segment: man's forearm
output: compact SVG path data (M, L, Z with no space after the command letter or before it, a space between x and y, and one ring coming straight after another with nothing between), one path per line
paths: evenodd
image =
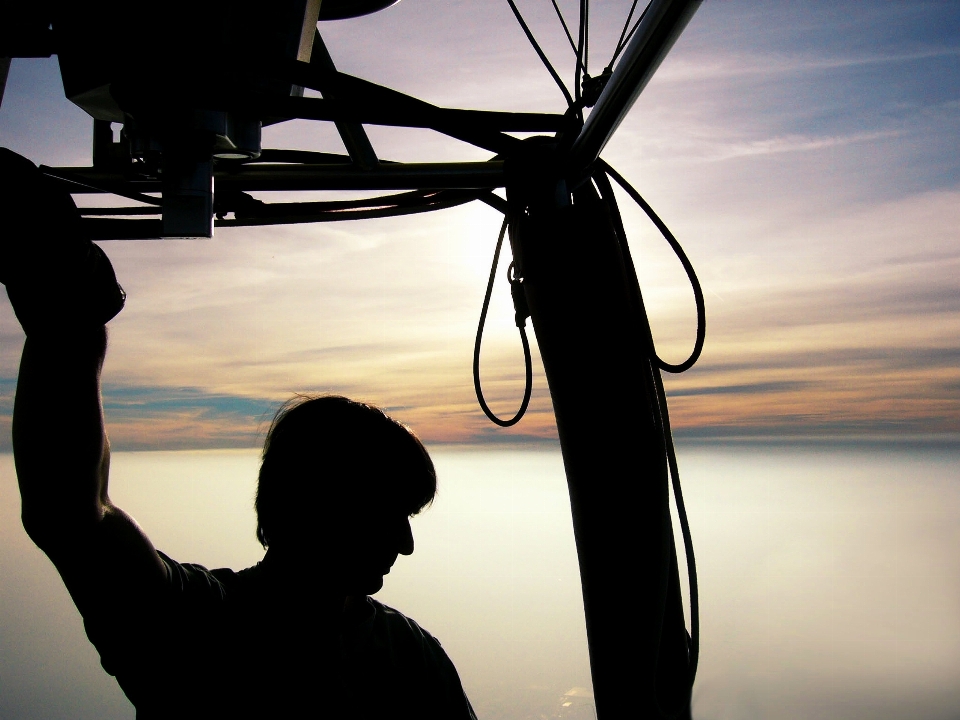
M70 336L44 336L27 338L23 351L14 408L13 427L13 447L22 500L23 524L31 536L42 547L51 536L100 520L105 499L108 446L103 423L99 378L106 347L106 329L102 327Z

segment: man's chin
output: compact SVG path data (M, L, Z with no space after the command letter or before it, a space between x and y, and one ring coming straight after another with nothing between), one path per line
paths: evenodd
M349 594L358 595L372 595L380 591L384 585L384 580L382 576L366 576L368 577L357 578L348 585L349 589Z

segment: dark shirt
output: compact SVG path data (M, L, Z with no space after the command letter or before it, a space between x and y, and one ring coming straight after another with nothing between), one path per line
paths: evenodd
M168 571L167 590L137 606L87 608L83 615L86 632L99 652L104 669L115 677L137 710L137 720L164 718L379 718L404 717L443 720L476 720L454 667L436 639L403 614L367 596L334 621L319 616L305 617L294 611L266 580L262 564L238 572L179 563L160 553Z

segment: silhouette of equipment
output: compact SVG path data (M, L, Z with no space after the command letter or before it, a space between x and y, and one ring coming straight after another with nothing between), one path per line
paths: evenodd
M692 643L684 627L678 570L669 513L668 474L672 473L691 575L692 604L696 618L696 584L691 543L676 475L675 459L653 342L614 196L602 170L574 190L566 203L556 201L567 196L556 188L564 182L551 174L550 147L541 147L528 158L507 160L507 183L511 245L537 337L553 403L569 487L580 566L598 717L614 717L630 710L641 717L682 717L689 712L690 693L697 660L697 619ZM623 623L625 597L642 623Z
M244 0L176 0L160 5L82 0L70 3L18 5L0 17L0 58L58 56L66 96L95 119L92 167L40 169L48 182L64 193L115 193L139 204L123 208L82 208L76 221L92 240L211 236L214 228L397 216L451 207L478 199L504 213L475 343L474 378L480 408L499 426L515 425L530 404L533 368L524 324L531 318L553 403L568 482L579 559L598 717L687 718L698 659L699 618L695 565L660 370L679 373L697 361L706 335L703 295L687 256L651 207L599 155L700 4L698 0L653 0L635 16L634 1L609 64L596 76L589 75L589 1L580 0L580 27L576 39L553 2L576 59L572 93L547 59L513 1L507 0L537 54L561 89L566 106L563 113L515 113L443 108L337 70L315 22L376 11L392 3L382 0L282 0L267 4ZM697 339L689 359L674 366L657 356L610 177L640 205L675 250L691 280L698 313ZM525 389L518 414L504 421L488 408L479 380L481 340L504 237L514 253L507 272L525 359ZM398 163L379 157L365 132L365 124L431 129L495 154L486 162ZM261 148L262 126L297 118L334 123L347 154ZM106 318L122 307L122 295L103 256L90 244L63 268L86 268L77 277L93 277L114 302L95 303L88 318ZM306 190L380 190L382 197L316 202L264 202L250 193ZM691 633L685 631L678 567L669 510L671 480L690 577ZM510 133L552 133L552 137L522 140ZM75 288L66 269L54 284ZM22 281L24 294L43 286ZM7 285L15 299L20 279ZM307 87L323 97L303 97ZM123 125L118 139L110 123ZM493 192L505 187L506 200Z

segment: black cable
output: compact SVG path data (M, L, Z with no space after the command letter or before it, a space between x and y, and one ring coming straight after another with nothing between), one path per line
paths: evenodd
M577 54L577 48L574 42L568 26L556 0L551 0L552 4L561 23L564 31L571 47L575 55Z
M614 222L615 232L635 301L635 311L641 334L648 347L652 361L648 367L655 387L655 422L662 434L680 526L686 560L690 597L691 620L690 643L688 660L689 688L692 693L699 657L700 627L699 614L699 593L695 558L690 527L681 488L679 471L673 439L666 396L661 375L654 363L657 359L636 272L619 209L607 177L601 174L595 177L603 198L609 203ZM600 167L610 173L609 167L604 163Z
M583 71L584 75L588 75L589 49L589 39L590 17L589 19L590 9L589 0L583 0L584 4L584 48L582 62Z
M117 187L114 183L106 182L99 182L75 174L60 168L54 168L44 165L40 165L39 170L48 177L68 183L104 193L113 194L150 205L158 206L162 204L161 198L157 198L145 194L127 190Z
M234 162L239 164L279 163L298 164L343 164L348 165L352 162L349 155L310 151L265 148L257 158L232 161L219 160L219 164L229 167ZM390 161L381 160L381 163L390 163Z
M582 79L582 75L585 75L583 51L584 47L585 13L585 0L580 0L579 5L578 39L577 48L577 64L575 70L575 81L574 85L575 91L575 96L578 108L581 106Z
M682 494L679 471L670 423L666 396L662 378L659 372L653 372L654 377L669 468L687 564L690 601L691 624L689 658L689 679L691 690L696 675L699 658L700 632L699 609L699 596L696 564L691 532Z
M625 36L629 27L630 21L632 18L638 3L638 0L633 0L631 7L622 29L621 34L615 47L613 58L610 64L611 67L620 51L621 46L624 41Z
M505 216L497 242L476 336L473 360L473 376L476 395L482 410L491 421L502 427L509 427L516 424L526 412L532 392L532 363L529 344L525 329L525 319L529 314L524 307L518 307L518 295L523 296L522 282L516 277L510 279L516 314L516 321L520 334L524 353L525 371L525 389L521 405L515 416L508 420L501 419L492 412L485 401L480 380L480 354L483 331L487 314L500 253L502 245L508 225L508 217ZM512 262L508 274L508 279L513 266ZM526 316L520 317L526 311Z
M263 203L248 196L244 204L233 207L226 207L217 213L216 227L236 227L293 224L393 217L421 213L458 206L481 198L489 192L479 191L440 190L436 191L419 191L359 200L292 203ZM234 219L223 219L222 215L234 212Z
M654 355L658 367L670 373L681 373L687 370L697 362L704 346L706 326L705 307L702 289L693 267L679 243L667 227L652 208L632 186L615 170L603 160L597 159L598 166L618 183L644 211L670 245L680 261L691 283L697 310L697 334L694 348L687 360L676 365L665 362L658 355Z
M84 207L78 208L79 214L82 216L125 216L150 215L156 215L161 214L161 209L155 205L150 207L132 207L98 208Z
M557 84L563 94L568 107L573 106L574 102L568 90L537 42L518 9L515 4L514 0L507 0L507 1L526 36L543 63Z
M612 58L609 64L610 68L614 64L622 51L623 51L638 28L646 13L650 6L649 2L648 4L641 13L636 22L627 35L618 45Z

